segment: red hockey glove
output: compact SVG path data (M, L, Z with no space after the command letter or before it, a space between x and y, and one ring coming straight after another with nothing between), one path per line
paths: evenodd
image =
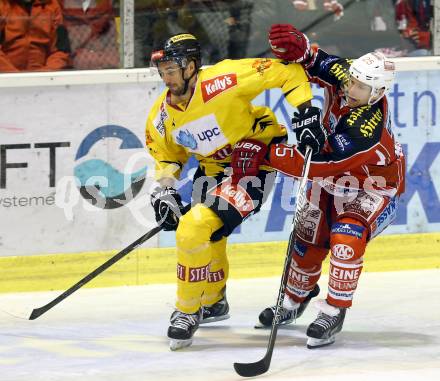
M256 176L259 172L259 167L262 163L264 159L268 149L267 145L259 141L251 139L245 139L235 144L232 154L231 166L233 171L232 178L232 184L237 184L242 177L249 176Z
M306 62L310 59L311 55L310 43L306 35L301 32L291 25L289 24L273 24L269 33L269 41L273 54L278 58L285 60L299 63Z

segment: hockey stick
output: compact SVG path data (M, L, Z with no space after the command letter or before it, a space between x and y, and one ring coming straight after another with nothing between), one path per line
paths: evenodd
M138 247L140 245L158 233L163 228L160 226L156 226L148 232L139 238L131 244L119 252L100 266L83 278L78 282L53 300L47 304L41 307L33 309L29 318L29 320L34 320L42 315L72 294L104 271L118 261Z
M296 197L296 208L289 238L288 245L277 301L266 353L262 359L256 362L250 363L234 363L234 369L240 376L247 377L252 377L260 375L268 371L270 365L278 329L280 316L280 308L282 307L285 294L285 289L287 282L289 269L292 255L293 243L295 238L296 230L300 213L304 206L306 201L306 191L307 181L310 165L312 149L307 146L304 160L304 164L302 172L302 178L299 184Z
M34 320L45 313L66 298L114 264L142 244L162 230L162 226L156 226L148 232L129 245L86 276L53 300L47 304L41 307L33 309L29 318L29 320ZM184 207L182 214L186 213L191 208L191 203Z

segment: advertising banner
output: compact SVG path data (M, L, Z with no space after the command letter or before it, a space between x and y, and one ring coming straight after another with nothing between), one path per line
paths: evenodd
M144 130L147 113L163 87L160 83L151 82L139 84L87 85L9 88L0 92L0 240L0 256L42 254L121 249L156 225L148 196L152 190L153 161L144 148ZM407 175L406 192L399 201L397 218L385 234L440 231L440 136L437 102L440 98L440 71L398 73L396 82L389 98L396 138L401 142L407 155ZM295 204L295 180L279 175L272 193L260 212L249 219L231 235L230 242L278 241L287 239ZM274 110L280 123L288 126L293 110L284 100L280 90L274 89L263 93L253 101L258 105L267 105ZM195 160L190 160L183 173L179 186L184 199L189 202L192 176L196 165ZM158 236L148 241L145 246L171 246L175 244L174 233L161 232ZM322 91L314 86L315 104L320 106L323 101Z
M30 87L2 90L0 94L0 249L0 255L18 255L106 250L123 248L155 225L149 202L149 171L153 166L152 159L146 152L144 134L146 115L158 92L144 84L91 85L42 87ZM158 246L158 236L146 242L145 246Z

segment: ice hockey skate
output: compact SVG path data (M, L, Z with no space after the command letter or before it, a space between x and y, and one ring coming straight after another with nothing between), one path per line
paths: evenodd
M201 310L194 314L187 314L177 310L172 313L170 320L170 324L167 335L170 340L170 349L174 351L183 348L190 346L192 343L193 336L195 332L198 328L201 316Z
M292 323L296 319L300 317L306 309L312 298L316 297L319 294L320 290L319 286L316 284L313 290L309 294L305 300L301 303L296 303L292 304L287 302L285 297L285 302L279 311L280 317L279 325L284 325ZM276 308L276 306L272 306L265 309L260 313L259 317L259 321L254 327L258 329L263 328L271 328Z
M225 295L221 300L211 305L205 306L202 307L202 318L199 324L205 324L225 320L230 318L229 311L229 305Z
M324 300L319 300L316 304L320 311L317 318L309 326L306 333L308 337L307 348L314 349L333 344L335 341L335 335L342 330L346 312L346 308L338 308L330 305Z

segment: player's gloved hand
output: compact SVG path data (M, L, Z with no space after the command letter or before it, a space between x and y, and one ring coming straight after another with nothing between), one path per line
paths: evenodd
M235 144L232 154L231 168L233 172L231 177L233 184L237 184L242 177L249 176L256 176L259 172L259 167L263 161L267 152L267 145L259 141L252 139L244 139Z
M309 107L294 113L292 120L292 128L296 135L298 149L303 153L307 145L312 148L313 154L319 153L323 147L327 137L327 133L321 122L321 110L317 107Z
M307 36L298 30L293 26L289 24L275 24L271 26L269 34L269 41L273 54L278 58L285 60L299 63L306 62L310 59L312 53L311 52L310 44Z
M156 220L163 228L163 230L168 231L176 230L184 208L181 201L181 197L175 189L171 187L164 187L166 188L156 187L151 196L151 204L154 208Z

